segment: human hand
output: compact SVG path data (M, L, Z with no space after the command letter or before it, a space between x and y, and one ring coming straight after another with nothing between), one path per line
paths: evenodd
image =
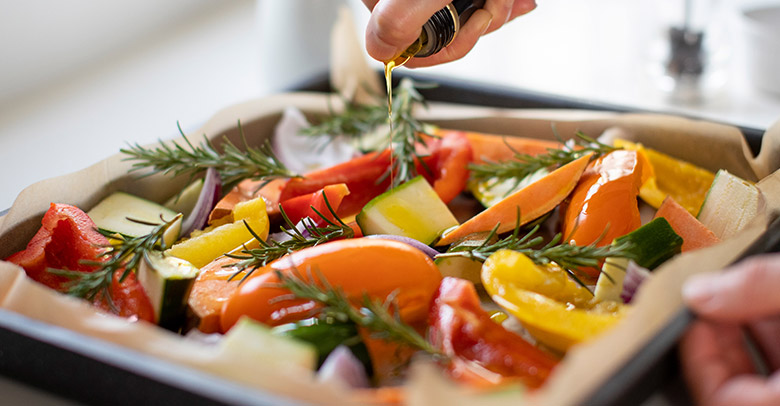
M384 62L396 57L419 37L421 28L430 17L453 0L362 0L371 11L371 15L366 31L366 48L369 55L375 59ZM460 30L452 43L437 54L423 58L414 58L406 63L406 67L419 67L435 65L460 59L474 47L480 36L496 30L509 21L532 10L537 6L535 0L486 0L485 5L482 9L476 10Z
M683 287L683 300L700 318L684 336L680 350L683 372L692 395L698 404L711 406L728 405L780 405L780 255L772 254L745 260L725 272L696 275L688 280ZM755 340L759 350L773 373L767 377L760 374L755 370L745 343L744 332L748 332Z

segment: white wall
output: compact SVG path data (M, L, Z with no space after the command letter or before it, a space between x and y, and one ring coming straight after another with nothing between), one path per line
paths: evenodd
M200 0L0 0L0 106L18 96L64 77L109 55L121 52L140 40L192 17L196 14L221 3L216 1Z

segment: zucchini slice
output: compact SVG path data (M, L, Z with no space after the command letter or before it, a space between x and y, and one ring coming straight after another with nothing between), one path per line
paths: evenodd
M761 192L755 185L724 170L719 170L716 174L712 184L707 194L697 217L700 222L722 240L726 239L734 235L744 228L758 213L763 202Z
M152 304L158 324L165 328L174 329L182 325L190 291L200 270L187 261L155 251L147 251L138 269L138 278Z
M458 225L457 219L428 183L421 175L376 197L367 204L357 216L356 220L364 235L387 234L409 237L428 245L437 240L445 230Z
M164 236L165 245L169 247L179 238L181 230L181 217L178 213L159 204L124 192L115 192L104 199L86 213L93 220L97 227L103 229L129 237L139 237L150 233L153 227L130 220L133 219L158 224L163 220L169 221L179 216L178 221L167 230Z
M639 265L650 270L654 269L668 259L681 252L683 240L674 230L665 218L657 218L630 233L615 239L612 244L617 245L627 242L632 243L628 250L634 257L635 262ZM611 300L621 302L620 296L623 288L623 283L628 265L630 259L621 257L617 258L606 258L598 279L594 294L597 301Z
M275 335L269 327L244 315L225 335L220 342L220 351L255 360L259 363L264 363L270 368L276 368L288 366L292 366L306 370L315 371L317 366L317 351L314 345L299 339Z

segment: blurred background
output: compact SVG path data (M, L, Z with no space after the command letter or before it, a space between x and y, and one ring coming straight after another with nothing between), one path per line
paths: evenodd
M341 5L352 8L360 41L369 14L359 0L110 0L97 2L90 0L0 0L0 191L0 210L10 207L17 194L29 184L84 168L116 152L128 142L147 143L176 136L178 121L185 130L193 130L220 109L242 101L284 91L328 69L329 30ZM535 91L647 110L685 114L759 129L770 127L780 116L780 14L777 1L685 0L539 0L538 9L483 38L466 58L446 65L415 70L415 74ZM12 404L61 403L0 378L0 390Z
M286 90L328 69L329 30L340 5L351 7L361 42L368 12L359 0L150 0L70 1L39 0L17 1L0 0L0 160L2 164L0 209L8 208L22 188L39 180L75 171L117 152L127 142L146 143L175 136L177 120L185 130L195 129L215 112L232 104ZM742 10L762 8L773 1L706 0L594 0L586 2L562 0L539 0L538 9L483 38L466 58L446 65L415 70L415 74L524 89L642 109L685 114L751 127L766 128L780 118L780 88L774 71L762 85L752 60L771 68L780 53L756 50L761 43L767 50L779 45L757 39L761 31L748 26ZM681 28L675 41L670 40L669 27ZM761 20L768 13L760 12L753 19Z

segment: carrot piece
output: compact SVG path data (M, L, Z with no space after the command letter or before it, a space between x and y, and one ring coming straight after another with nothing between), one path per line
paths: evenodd
M680 251L684 252L706 247L716 244L721 241L717 236L670 196L663 201L654 218L662 217L666 219L677 234L683 238L683 244Z
M512 230L517 224L517 214L519 209L521 218L520 225L526 224L553 209L565 199L575 187L592 157L592 152L555 170L541 179L518 191L508 196L498 203L473 217L444 236L436 245L441 246L448 245L472 233L490 231L498 224L497 234Z
M452 133L461 133L465 135L471 145L473 153L473 163L478 164L488 161L499 162L513 159L516 153L532 155L533 156L547 153L549 149L559 149L563 146L560 142L523 137L505 136L474 132L447 130L438 129L434 134L442 136Z

